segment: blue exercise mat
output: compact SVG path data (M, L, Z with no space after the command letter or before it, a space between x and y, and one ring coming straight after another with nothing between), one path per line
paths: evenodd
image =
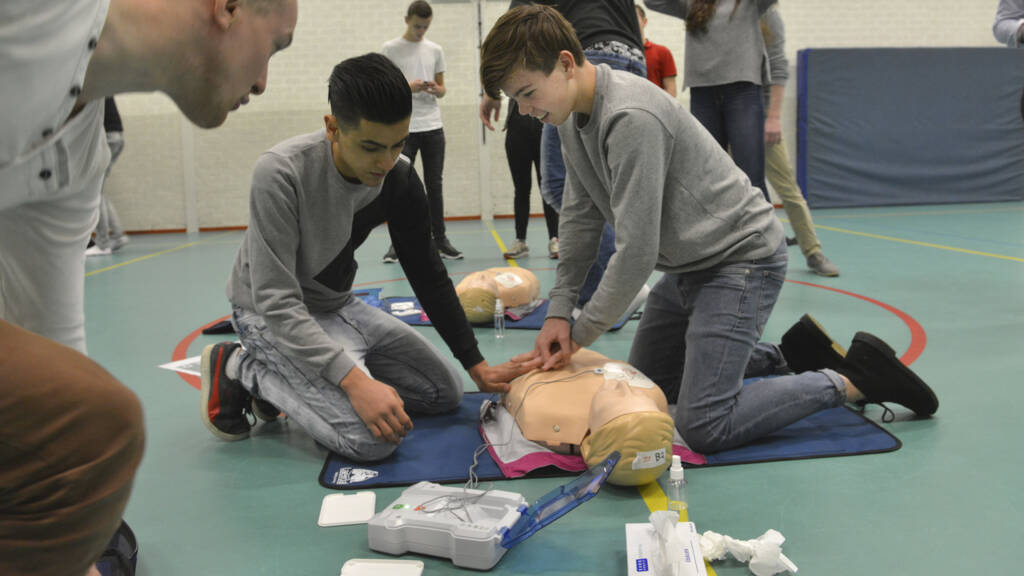
M896 437L859 413L844 406L818 412L770 435L737 448L705 456L707 463L703 466L712 466L829 457L889 452L899 449L902 444Z
M422 310L418 300L414 297L387 297L380 301L382 309L408 324L416 326L430 326L431 322L421 313L406 314L396 313L395 304L412 303L413 309ZM549 302L545 299L542 304L532 312L518 320L514 320L506 316L505 329L521 329L540 330L545 320ZM610 331L615 331L623 327L629 320L640 316L640 311L611 327Z
M468 481L468 471L473 462L473 453L483 442L479 432L480 405L490 394L477 392L465 394L457 411L445 414L413 416L414 428L404 439L396 451L387 459L372 463L359 463L329 452L320 474L320 482L324 487L336 489L362 489L370 487L405 486L424 480L440 483L458 483ZM487 451L479 457L476 473L481 481L504 479L502 473ZM555 475L555 471L538 470L536 476Z
M466 393L457 411L449 414L413 417L414 428L391 457L376 463L356 463L334 453L328 454L319 477L320 485L334 489L361 489L377 487L410 485L420 481L455 483L467 481L474 450L483 442L479 432L479 406L489 395L482 393ZM894 451L901 447L901 442L886 430L851 409L840 407L817 413L773 434L742 447L706 456L706 466L713 466L866 454ZM503 479L502 472L486 450L478 459L477 475L481 481ZM569 476L579 474L549 466L531 472L529 476Z

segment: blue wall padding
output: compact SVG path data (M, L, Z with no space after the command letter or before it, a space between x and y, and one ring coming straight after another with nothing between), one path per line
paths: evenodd
M1020 109L1024 78L1024 51L999 48L914 48L906 49L805 49L798 54L798 179L811 207L838 207L1024 200L1024 124Z

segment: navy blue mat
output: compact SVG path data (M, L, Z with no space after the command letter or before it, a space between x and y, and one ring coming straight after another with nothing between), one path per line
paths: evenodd
M465 394L457 411L440 415L412 416L414 427L390 458L372 463L358 463L333 453L329 453L320 474L320 485L335 489L361 489L369 487L399 486L410 485L422 480L444 483L465 482L468 478L468 471L473 461L474 450L483 443L479 431L479 407L489 395L477 392ZM504 477L490 455L486 452L479 458L476 472L480 480L496 480Z
M392 315L408 324L416 326L430 326L431 323L425 314L417 313L408 315L396 314L393 305L398 304L412 303L414 308L422 310L418 300L414 297L386 297L381 302L381 308ZM521 329L540 330L545 320L549 302L545 300L539 307L519 320L514 320L506 316L505 328L510 329ZM636 312L633 316L613 326L610 330L614 331L623 327L629 320L640 315ZM484 327L484 323L477 326Z
M741 447L705 456L707 466L712 466L855 455L887 452L899 449L902 444L896 437L859 413L847 407L837 407L811 415L779 431Z
M423 480L441 483L459 483L467 480L474 450L482 443L478 427L479 406L489 395L482 393L466 393L458 411L449 414L413 417L414 428L391 457L377 463L357 463L335 454L328 454L319 477L320 484L331 489L361 489L375 487L410 485ZM713 466L878 453L898 450L902 443L886 430L851 409L840 407L817 413L771 435L742 447L706 456L706 466ZM481 481L502 479L502 473L487 451L479 457L477 473ZM528 476L569 476L579 474L548 466L531 472ZM686 467L700 467L690 462Z

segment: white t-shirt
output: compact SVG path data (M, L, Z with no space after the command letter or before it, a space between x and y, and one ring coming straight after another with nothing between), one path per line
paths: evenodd
M443 49L437 44L425 39L418 42L410 42L401 36L384 44L381 52L395 63L409 82L416 80L425 80L434 81L436 75L445 72L445 62ZM412 95L412 112L410 124L410 132L423 132L437 129L442 127L441 113L435 96L422 91Z
M66 122L81 90L88 64L106 19L109 0L3 0L0 4L0 99L3 109L0 119L0 211L27 202L44 201L76 192L79 185L95 170L102 170L109 161L109 150L105 143L102 121L104 105L102 98L90 103L70 122Z

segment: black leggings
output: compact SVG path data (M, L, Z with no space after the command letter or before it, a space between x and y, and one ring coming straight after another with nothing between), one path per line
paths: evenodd
M540 169L540 142L542 130L542 124L534 118L520 114L514 100L507 116L505 146L507 159L514 186L514 210L516 239L525 240L530 213L530 200L532 184L531 165L533 166L539 183L541 178ZM558 235L558 213L550 206L542 201L549 239Z

